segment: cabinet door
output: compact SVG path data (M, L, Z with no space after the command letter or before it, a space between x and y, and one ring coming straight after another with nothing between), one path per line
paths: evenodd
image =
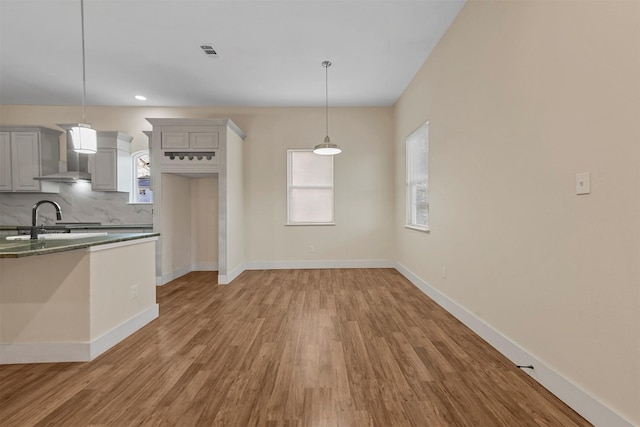
M10 132L0 132L0 191L11 191L12 189L11 157L11 153Z
M93 190L106 191L117 191L117 158L115 149L98 149L94 156L94 166L92 172L91 181Z
M202 150L215 149L219 148L219 134L216 132L193 132L189 134L190 143L190 147L195 150Z
M12 132L11 137L12 180L14 191L40 191L40 182L32 178L40 176L40 161L38 133L34 132Z
M162 132L161 139L161 149L189 149L189 134L186 132Z

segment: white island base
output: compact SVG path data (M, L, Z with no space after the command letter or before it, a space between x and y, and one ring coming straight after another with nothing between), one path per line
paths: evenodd
M159 316L155 287L155 243L157 236L95 246L70 251L18 258L0 258L0 364L90 361Z

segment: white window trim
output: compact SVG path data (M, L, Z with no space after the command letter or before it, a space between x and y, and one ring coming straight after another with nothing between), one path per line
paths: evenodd
M133 205L153 205L153 202L140 202L136 201L136 196L138 192L137 165L137 159L145 154L150 156L150 153L148 149L137 151L131 154L132 170L132 177L131 190L128 204Z
M294 222L290 220L290 203L292 186L291 183L291 159L290 152L312 152L312 149L287 149L287 220L284 226L331 226L336 225L335 220L335 173L333 156L331 156L332 170L332 180L331 184L332 194L332 204L331 221L321 222ZM328 186L326 187L312 187L315 188L329 188ZM299 185L297 188L302 188Z
M405 166L406 168L405 173L406 195L405 193L406 205L406 209L405 228L425 232L429 232L429 193L428 189L429 175L429 121L425 121L408 135L405 141ZM427 175L426 179L427 187L427 224L425 225L414 223L414 215L415 211L413 206L412 185L410 174L410 168L409 145L410 139L423 129L426 128L427 136L426 142L427 146Z

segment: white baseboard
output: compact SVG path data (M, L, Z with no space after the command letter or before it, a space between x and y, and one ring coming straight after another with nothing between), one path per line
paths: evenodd
M298 269L333 269L356 268L395 268L396 264L394 262L386 260L339 260L333 261L322 260L318 261L262 261L252 262L247 265L247 270Z
M264 270L287 269L329 269L352 268L395 268L395 262L384 260L345 260L343 261L270 261L254 262L240 266L225 275L218 275L218 284L223 285L229 284L246 270ZM179 275L174 274L166 278L174 277L165 281L161 284L165 284L169 281L189 272L189 271L178 270ZM193 265L191 271L214 271L218 268L216 264L215 268L203 268L198 270Z
M244 264L239 266L235 269L225 275L218 275L218 279L217 281L219 285L225 285L229 284L243 272L246 270L246 266Z
M193 271L218 271L218 263L193 263L195 264L188 265L173 271L173 272L160 276L156 276L156 286L163 286L168 283L180 277Z
M188 265L161 276L160 278L159 285L162 286L192 271L190 265ZM155 281L158 283L158 280Z
M528 369L522 370L534 379L595 426L610 427L633 427L632 423L626 420L607 406L549 367L505 336L467 310L421 279L402 264L396 263L395 268L414 285L438 304L472 330L497 350L517 365L530 365L535 366L533 370Z
M89 343L83 342L72 342L70 343L36 343L0 344L0 364L50 363L65 362L84 362L90 360L90 352Z
M109 349L154 320L159 317L159 305L156 303L144 311L118 326L90 343L90 360L92 360Z
M246 270L265 270L288 269L332 269L355 268L395 268L396 264L392 261L384 260L327 260L311 261L307 260L305 261L259 261L246 264L240 266L225 275L218 275L218 284L223 285L229 284L243 272ZM212 263L200 263L178 269L171 273L156 278L156 285L162 286L173 280L186 274L192 271L216 271L219 265Z
M91 342L43 343L0 344L0 364L46 363L69 362L87 362L92 360L138 330L159 316L159 304L154 305Z

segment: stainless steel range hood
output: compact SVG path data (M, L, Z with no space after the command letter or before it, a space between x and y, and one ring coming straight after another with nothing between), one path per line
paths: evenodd
M58 173L37 177L33 179L44 181L61 182L65 183L82 182L87 182L91 180L91 176L88 169L89 158L87 154L81 154L74 151L72 145L69 141L71 140L68 134L70 125L57 125L67 130L67 148L66 152L67 156L67 164L61 163Z

